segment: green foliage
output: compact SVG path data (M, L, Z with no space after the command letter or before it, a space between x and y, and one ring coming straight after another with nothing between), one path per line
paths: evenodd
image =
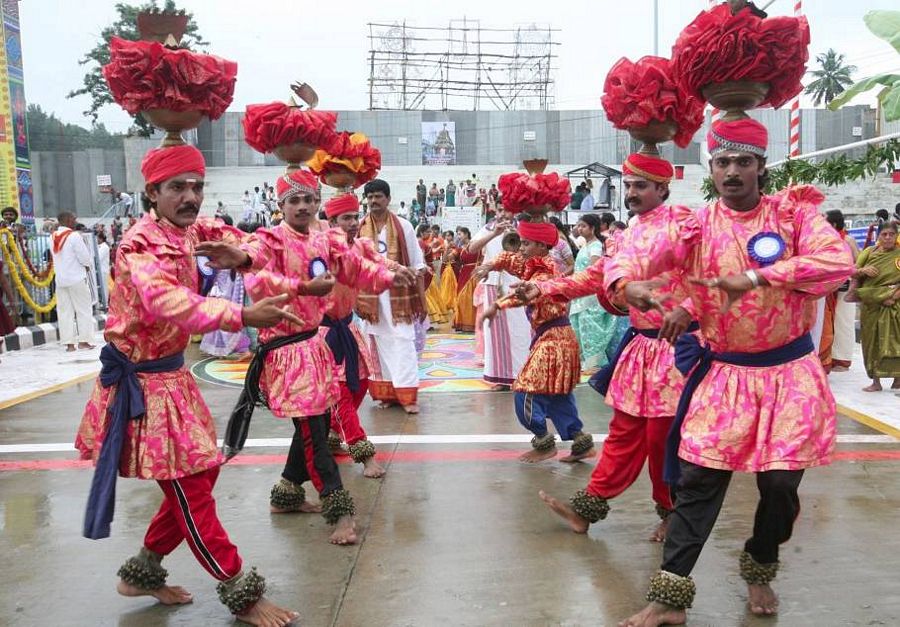
M769 180L765 192L770 193L783 189L791 184L812 184L824 187L838 186L853 181L874 177L880 169L886 168L892 170L896 161L900 160L900 141L892 140L879 145L870 145L864 156L857 158L850 158L845 155L840 155L816 162L799 159L789 159L778 167L769 169ZM717 194L711 178L707 177L703 182L702 189L706 200L711 201Z
M119 17L116 21L102 30L98 43L79 60L79 64L88 67L88 72L84 75L81 87L70 92L67 97L89 96L91 105L84 111L84 115L91 118L93 124L96 124L102 107L114 102L102 73L101 67L108 64L110 59L109 42L113 36L132 41L138 40L140 36L137 30L137 15L142 12L160 8L158 0L150 0L140 5L121 3L114 5ZM208 42L202 39L192 13L186 13L190 18L181 44L191 48L208 46ZM134 123L133 132L143 136L150 136L153 127L139 115L133 117ZM162 10L169 11L180 11L173 0L165 0Z
M110 134L103 124L97 124L90 130L77 125L64 123L52 114L46 113L39 105L29 104L26 111L30 149L34 151L78 151L90 148L117 149L122 148L123 134Z
M827 105L829 109L834 110L848 103L856 96L878 86L883 86L877 97L887 121L900 120L900 74L892 73L884 73L865 79L861 80L836 97ZM900 11L871 11L865 15L864 20L870 31L878 37L888 42L896 51L900 53Z
M823 100L826 106L838 95L844 91L848 85L852 84L851 74L856 71L857 67L844 64L844 55L830 48L825 54L817 55L816 59L821 68L810 72L815 79L805 88L805 93L814 97L814 105L819 106Z

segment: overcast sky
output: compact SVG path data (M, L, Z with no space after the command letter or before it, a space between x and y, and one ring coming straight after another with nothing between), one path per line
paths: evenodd
M181 0L178 5L192 11L211 53L239 62L238 81L231 110L241 110L249 103L288 99L288 84L296 78L314 85L320 96L320 109L365 109L368 105L368 21L391 22L406 19L408 24L419 26L446 26L451 19L478 19L482 27L512 27L536 23L559 28L555 80L555 109L598 109L603 81L610 66L622 55L634 59L653 52L652 0L557 0L550 2L525 2L521 0L455 0L449 3L384 0L374 2L354 0L301 2L294 0ZM88 107L87 98L66 99L67 92L80 86L84 70L77 60L94 45L102 28L115 20L113 1L21 0L20 6L27 99L68 122L89 124L81 112ZM863 14L872 9L896 9L896 0L808 0L803 4L812 29L811 58L832 46L858 68L856 79L887 71L900 72L900 54L869 32L862 21ZM659 51L666 57L681 28L709 3L705 0L660 0ZM115 105L104 107L100 119L110 131L125 131L129 125L127 116ZM791 14L794 0L776 0L768 10L771 15ZM874 96L858 101L874 104Z

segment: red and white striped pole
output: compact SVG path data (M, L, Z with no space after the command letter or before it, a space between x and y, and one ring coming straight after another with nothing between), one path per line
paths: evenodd
M793 158L801 155L800 140L801 135L800 120L800 109L799 94L791 101L790 110L789 141L789 156ZM802 13L802 0L795 0L794 7L794 16L799 17Z
M714 107L712 109L710 122L711 124L721 118L723 114L718 108ZM709 0L708 5L708 10L712 10L715 6L716 7L720 0Z

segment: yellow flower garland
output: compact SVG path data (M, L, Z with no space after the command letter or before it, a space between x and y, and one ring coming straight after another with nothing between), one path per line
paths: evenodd
M4 252L8 259L10 254L8 249L11 249L18 267L18 272L24 277L26 281L38 288L45 288L49 286L53 280L55 275L55 269L51 268L47 275L44 279L39 279L33 276L28 268L11 231L8 228L0 229L0 245L4 247Z
M56 293L46 305L40 305L35 302L24 285L18 271L5 242L4 238L0 237L2 252L10 271L10 275L17 290L24 301L35 313L46 314L52 311L57 305Z

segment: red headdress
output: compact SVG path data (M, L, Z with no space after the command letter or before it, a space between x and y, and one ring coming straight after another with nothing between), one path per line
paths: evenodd
M159 183L180 174L187 173L197 173L205 177L205 161L201 152L193 146L185 144L176 146L161 148L155 148L148 151L141 162L141 171L146 183L151 184Z
M674 176L674 169L671 163L666 160L659 157L641 153L633 153L627 157L623 165L623 174L639 176L648 180L659 183L669 183Z
M327 201L324 208L327 217L330 219L346 213L359 212L359 201L354 193L344 193L336 196Z
M279 101L266 104L258 104L248 105L242 123L247 144L256 150L263 153L272 152L276 147L297 142L303 142L321 148L330 146L336 138L336 127L337 113L312 109L304 110Z
M278 202L282 202L291 197L301 194L312 194L318 196L318 185L315 175L309 171L305 170L294 170L294 171L280 175L276 181L276 192Z
M718 120L713 122L707 135L707 143L710 156L725 151L735 151L752 153L762 157L766 156L768 137L767 129L759 122L751 118L745 118L740 120L730 121Z
M561 177L556 173L545 174L541 173L530 175L526 173L516 172L500 175L497 185L501 195L503 207L513 213L518 213L530 207L545 207L552 211L558 211L567 206L570 201L571 188L568 179Z
M374 179L381 167L381 152L373 146L365 134L358 132L340 132L330 146L317 150L313 157L307 162L308 167L325 182L330 173L342 171L348 171L354 174L353 188L362 185Z
M559 233L557 229L553 224L546 222L539 222L535 223L531 222L520 221L517 227L517 231L521 238L546 244L550 248L557 244L559 237Z

